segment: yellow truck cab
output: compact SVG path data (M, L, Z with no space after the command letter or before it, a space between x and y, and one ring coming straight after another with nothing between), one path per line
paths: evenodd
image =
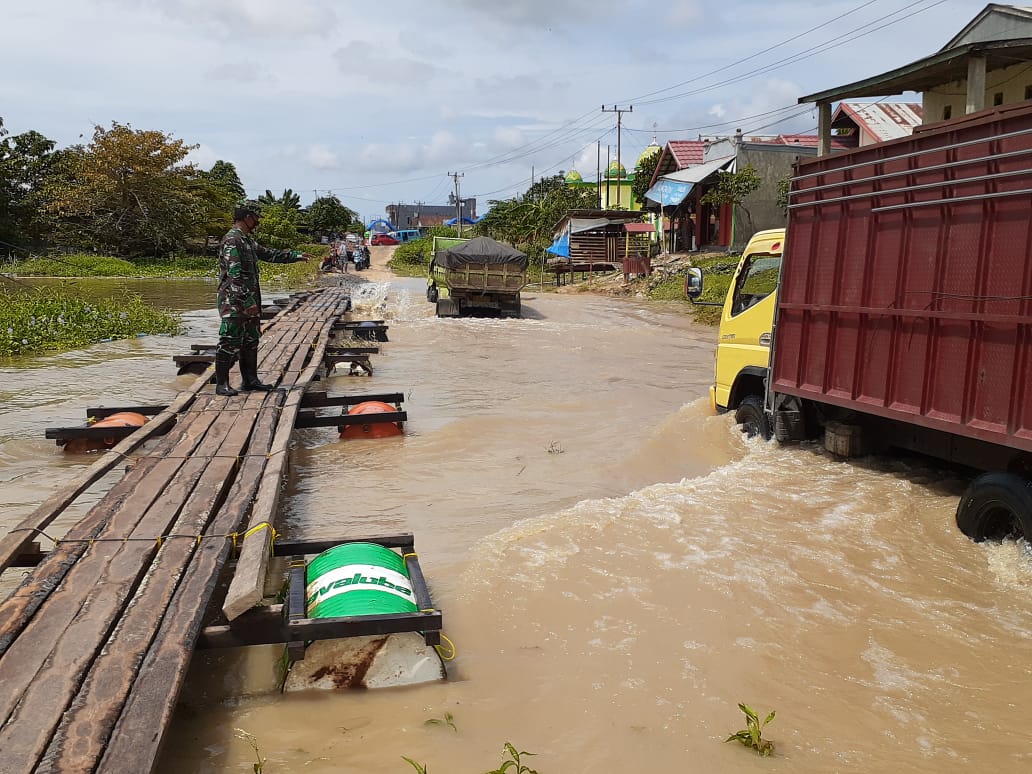
M710 404L716 412L736 411L736 421L752 433L769 433L763 407L766 379L768 371L778 284L785 234L785 228L759 231L751 239L744 250L724 303L719 326L714 385L710 389ZM701 272L695 269L698 282L696 296L701 293Z

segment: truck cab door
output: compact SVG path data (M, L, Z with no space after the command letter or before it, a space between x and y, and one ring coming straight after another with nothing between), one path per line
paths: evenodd
M753 374L765 373L769 366L773 322L777 296L776 292L782 257L780 253L762 252L745 252L733 280L731 289L725 302L720 325L716 359L715 402L720 409L736 408L730 404L732 390L742 372Z

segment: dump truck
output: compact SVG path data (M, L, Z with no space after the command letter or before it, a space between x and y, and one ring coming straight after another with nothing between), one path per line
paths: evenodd
M787 229L758 232L743 253L722 308L711 402L715 411L732 413L746 432L787 442L822 438L827 449L845 456L905 449L968 467L973 477L955 512L958 527L974 540L1032 537L1032 141L1032 103L1027 102L920 127L909 137L797 163L791 186ZM686 294L696 300L702 293L702 271L692 268L686 278Z
M520 291L527 283L528 258L526 254L510 246L486 237L467 239L435 237L428 273L427 300L436 304L437 317L456 317L475 312L495 312L504 317L521 317Z

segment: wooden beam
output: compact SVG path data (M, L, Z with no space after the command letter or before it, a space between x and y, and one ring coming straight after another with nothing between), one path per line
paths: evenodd
M127 457L153 436L166 420L171 419L191 405L208 381L206 376L198 379L163 411L141 428L139 433L124 439L65 486L49 498L0 540L0 572L8 568L15 557L24 551L25 546L35 538L37 532L44 530L80 496L116 466L123 463Z
M223 605L223 613L231 621L259 602L262 598L268 559L270 554L271 536L269 530L260 530L245 541ZM270 455L270 463L262 480L249 523L252 527L263 521L274 521L281 489L280 478L286 466L290 437L303 394L299 391L290 391L281 413L280 422ZM308 384L320 366L328 343L329 333L337 317L332 317L320 328L308 367L298 375L297 383ZM284 376L285 383L292 372L288 371Z

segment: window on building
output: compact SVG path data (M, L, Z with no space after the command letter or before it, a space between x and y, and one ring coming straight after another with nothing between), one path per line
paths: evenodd
M1032 85L1027 85L1025 89L1025 94L1024 98L1027 100L1032 99Z
M994 94L993 101L993 106L998 106L1002 105L1004 100L1004 96L1003 92L998 92Z
M944 105L942 112L942 120L947 120L951 118L952 114L952 105Z

